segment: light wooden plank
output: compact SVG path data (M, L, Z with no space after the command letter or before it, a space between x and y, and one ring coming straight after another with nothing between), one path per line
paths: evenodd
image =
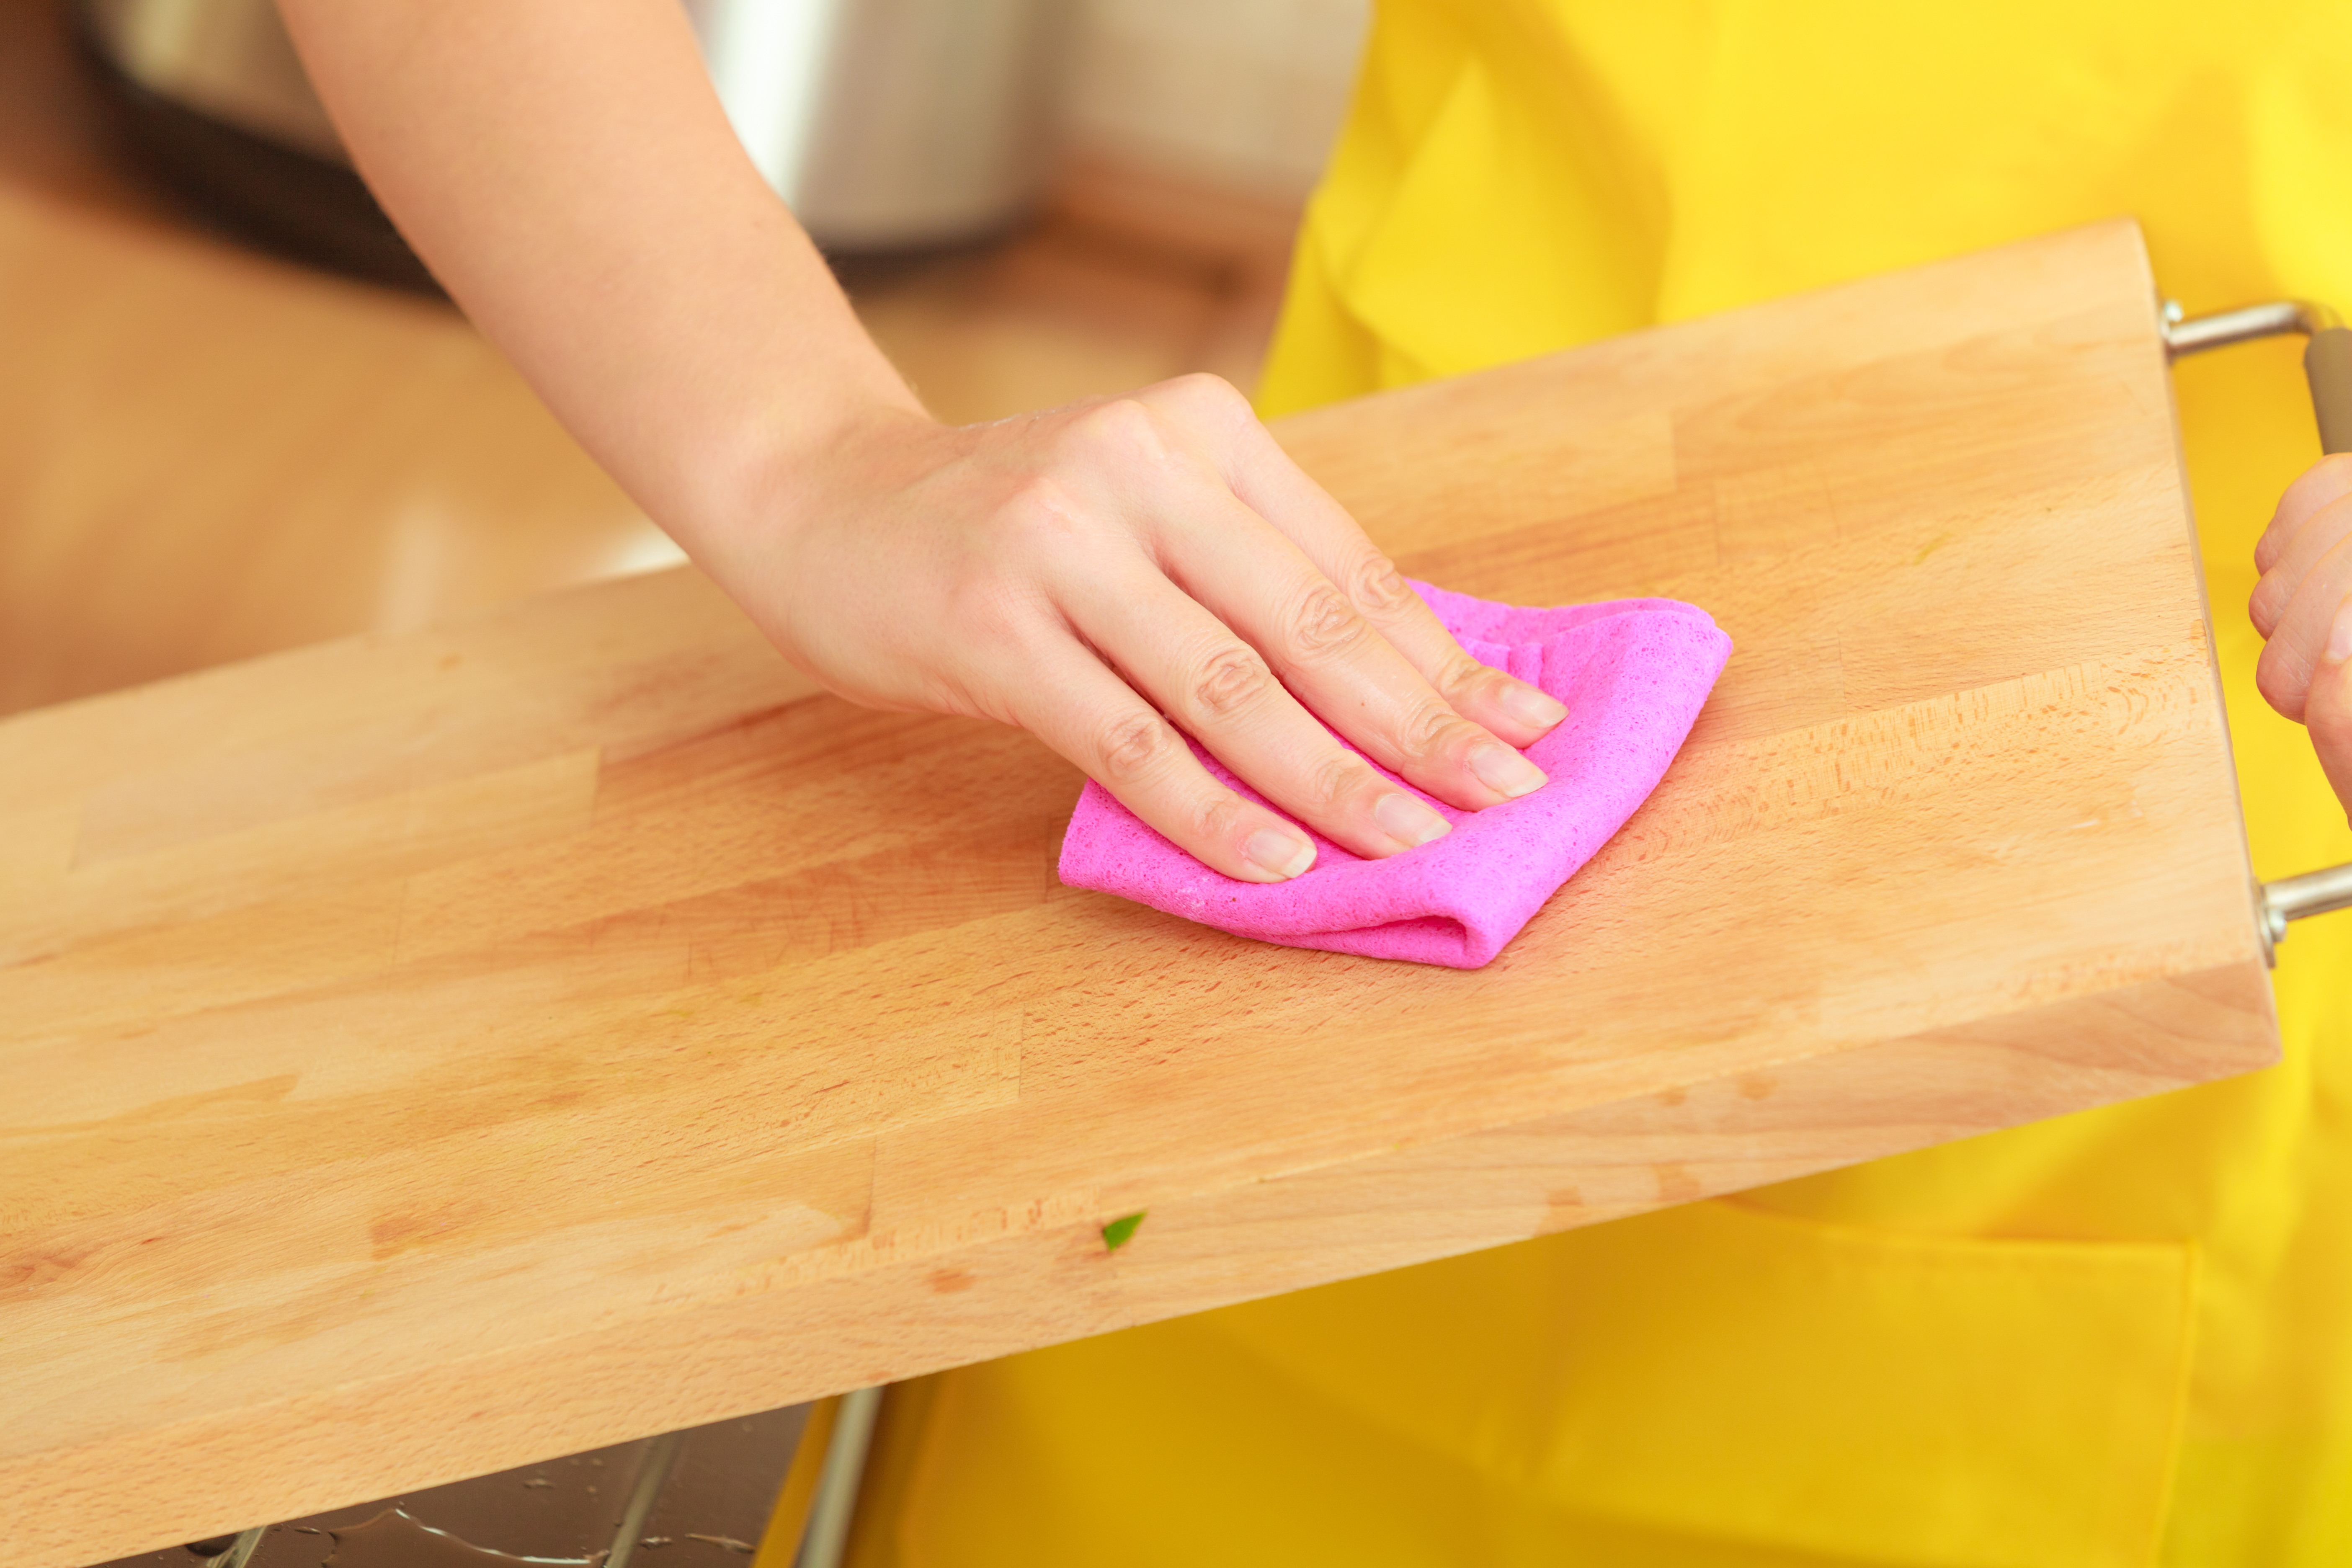
M55 1568L938 1367L1655 1207L2261 1066L2277 1050L2144 251L2117 223L1304 416L1277 433L1412 572L1527 604L1665 592L1709 607L1738 651L1661 791L1492 967L1465 973L1253 945L1055 882L1052 864L1078 776L1024 736L957 720L866 713L814 691L691 572L597 587L389 641L331 645L0 723L0 1432L19 1556ZM1097 1227L1138 1208L1151 1217L1116 1255Z

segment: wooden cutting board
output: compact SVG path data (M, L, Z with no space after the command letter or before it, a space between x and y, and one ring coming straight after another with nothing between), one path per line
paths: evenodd
M1700 1197L2267 1064L2277 1047L2146 258L2136 227L2119 222L1297 417L1280 437L1413 574L1529 605L1664 594L1708 607L1738 644L1721 686L1658 794L1490 969L1467 973L1255 945L1055 882L1054 859L1079 777L1023 735L970 721L867 713L813 691L699 576L672 573L541 600L397 641L341 643L25 716L0 726L0 1454L14 1559L57 1568L733 1414ZM1099 1227L1139 1209L1150 1216L1116 1253Z

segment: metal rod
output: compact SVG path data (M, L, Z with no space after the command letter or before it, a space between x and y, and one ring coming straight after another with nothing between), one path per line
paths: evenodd
M2334 310L2324 305L2304 300L2284 300L2260 304L2194 318L2185 318L2178 302L2164 301L2160 313L2160 332L2169 359L2269 337L2296 333L2308 337L2342 324Z
M2352 907L2352 863L2263 884L2261 894L2264 924L2273 945L2284 939L2289 921Z
M258 1547L268 1526L255 1526L247 1529L238 1534L228 1548L215 1557L206 1560L205 1568L247 1568Z
M850 1392L841 1401L795 1568L840 1568L862 1481L869 1445L881 1401L882 1386L877 1385Z
M2186 355L2272 336L2299 333L2311 340L2305 355L2305 366L2324 453L2352 451L2352 336L2333 310L2317 302L2288 300L2255 305L2190 319L2176 301L2163 300L2159 310L2159 330L2168 362ZM2290 921L2352 906L2352 864L2264 884L2258 890L2265 960L2275 963L2273 949L2285 937Z
M603 1568L625 1568L638 1545L642 1532L678 1458L685 1434L674 1431L654 1439L646 1451Z

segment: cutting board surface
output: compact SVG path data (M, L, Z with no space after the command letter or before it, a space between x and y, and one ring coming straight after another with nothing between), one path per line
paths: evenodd
M529 603L402 640L337 644L21 717L0 726L0 1449L13 1554L30 1568L67 1565L1179 1313L1540 1234L2261 1066L2276 1047L2146 261L2136 227L2118 222L1290 419L1278 434L1412 575L1526 605L1661 594L1707 607L1737 642L1725 679L1658 794L1488 970L1465 973L1257 945L1055 883L1053 863L1079 776L1023 734L960 720L868 713L814 691L698 576L676 572ZM1116 1253L1098 1227L1139 1209L1149 1217Z

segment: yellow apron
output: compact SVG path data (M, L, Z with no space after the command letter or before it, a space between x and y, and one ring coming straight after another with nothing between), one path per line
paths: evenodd
M2352 1563L2352 914L2297 928L2275 976L2287 1057L2276 1070L1714 1202L993 1363L912 1384L888 1419L856 1549L861 1564L1643 1564L2287 1565ZM1270 415L2128 212L2146 225L2159 279L2195 310L2293 293L2352 307L2352 7L2314 0L2214 4L2000 0L1938 6L1736 0L1399 0L1380 13L1351 120L1309 211L1262 405ZM2271 877L2352 858L2352 837L2302 737L2254 693L2251 548L2281 489L2316 452L2292 344L2189 362L2176 377L2257 869Z

